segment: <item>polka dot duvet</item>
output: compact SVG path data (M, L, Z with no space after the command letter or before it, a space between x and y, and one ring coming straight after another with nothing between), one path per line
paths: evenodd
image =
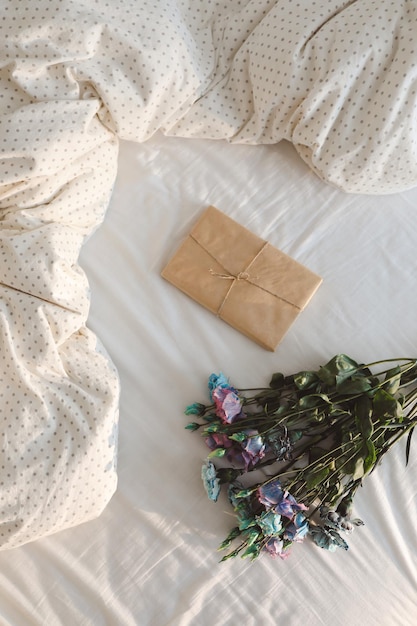
M168 136L216 139L249 144L292 142L301 157L321 179L348 192L369 194L394 192L417 185L416 107L417 101L417 2L355 1L228 0L220 4L204 0L120 0L41 0L30 3L3 1L0 24L0 211L1 276L0 280L1 386L1 451L0 548L10 548L98 516L116 489L116 453L119 386L117 372L101 343L86 325L89 308L89 286L77 260L82 245L104 218L116 175L119 138L143 143L158 131Z

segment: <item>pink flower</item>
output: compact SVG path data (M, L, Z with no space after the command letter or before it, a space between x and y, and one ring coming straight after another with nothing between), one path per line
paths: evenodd
M222 387L216 387L212 392L212 396L216 409L216 415L223 421L221 422L230 424L240 417L244 417L242 410L242 403L238 395L233 389Z
M284 545L282 540L278 538L273 537L265 544L264 549L275 559L278 555L281 559L285 559L289 556L290 552L288 549L284 549Z
M206 443L211 450L219 448L227 449L226 458L233 467L248 470L256 465L265 455L265 445L262 439L256 430L252 430L242 431L249 436L241 442L232 441L225 433L212 433L205 439Z
M226 434L218 433L212 433L205 439L206 443L211 450L219 448L230 448L234 443L228 438Z
M246 471L255 466L265 455L265 444L262 438L255 429L248 429L243 432L248 436L241 444L241 456L245 466Z
M265 444L262 438L259 434L257 430L253 429L248 429L243 431L247 436L247 437L242 444L243 449L245 450L252 460L254 464L260 460L265 456Z

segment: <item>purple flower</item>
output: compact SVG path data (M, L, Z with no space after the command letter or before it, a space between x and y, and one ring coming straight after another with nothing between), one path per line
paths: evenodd
M221 373L218 375L212 374L209 379L208 385L210 397L216 408L216 415L225 423L231 423L239 417L244 417L244 413L242 411L242 402L236 389L230 385L228 381L224 375Z
M243 449L246 451L251 458L257 461L262 459L265 455L265 444L262 438L259 434L257 430L249 429L244 431L247 437L242 444Z
M288 557L290 553L288 549L284 549L284 545L282 540L276 537L273 537L265 544L264 549L269 553L271 557L276 558L278 555L282 560Z
M243 417L241 400L234 390L221 387L217 387L212 391L212 396L216 409L215 411L217 415L221 419L223 423L233 423L237 417Z
M226 458L231 465L236 468L248 470L255 466L265 455L265 445L262 439L255 430L242 431L249 436L241 441L231 440L225 433L212 433L206 439L206 443L212 450L220 447L226 449Z
M247 471L256 465L265 455L265 444L261 436L259 435L257 430L249 429L242 432L248 437L240 443L240 453L235 455L235 460L240 459L241 463L243 463L246 470Z
M220 491L220 482L218 478L216 473L216 469L214 465L211 461L207 460L202 466L201 475L205 489L210 500L217 501Z
M211 433L205 440L208 447L212 450L219 448L225 449L226 453L225 457L232 466L240 469L249 467L253 461L253 459L241 446L241 445L229 439L227 435L223 433Z
M281 488L281 484L279 480L274 480L263 485L259 487L257 491L257 495L259 500L267 509L271 508L279 502L282 498L284 493Z
M212 450L219 448L230 448L234 443L228 438L226 434L218 433L211 433L205 440L208 447Z
M309 509L306 505L297 502L295 498L287 491L285 491L281 488L281 484L279 480L275 480L260 486L257 491L258 500L268 509L273 508L274 511L290 519L292 519L297 512Z

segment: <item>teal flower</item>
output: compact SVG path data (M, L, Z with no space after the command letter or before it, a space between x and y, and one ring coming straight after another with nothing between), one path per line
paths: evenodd
M256 517L257 524L261 529L264 535L271 537L278 536L282 530L281 515L277 514L273 511L269 510Z
M220 491L220 482L217 476L216 469L214 465L210 460L206 460L202 467L201 475L205 489L210 500L217 501Z
M350 548L346 542L339 534L336 530L323 526L314 526L310 528L310 533L312 534L314 542L320 547L334 553L338 547L348 550Z
M227 379L223 373L218 374L218 375L214 373L210 375L208 382L208 387L211 401L212 399L212 392L217 388L227 388L235 391L230 385Z
M206 407L205 405L198 402L196 402L186 407L185 411L185 415L197 415L201 416L205 414Z

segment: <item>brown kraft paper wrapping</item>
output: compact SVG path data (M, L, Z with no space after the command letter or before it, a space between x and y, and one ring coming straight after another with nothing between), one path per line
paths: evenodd
M205 211L173 257L162 271L162 277L229 324L266 349L273 351L298 315L305 307L321 283L321 278L211 205Z

